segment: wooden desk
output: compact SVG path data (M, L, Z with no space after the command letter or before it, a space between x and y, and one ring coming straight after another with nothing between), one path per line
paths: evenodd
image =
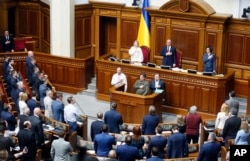
M141 124L144 116L148 114L149 112L149 106L153 104L156 108L156 115L161 116L162 112L162 95L158 93L154 93L149 95L144 96L132 93L124 92L122 91L124 90L120 90L119 91L120 87L113 87L109 89L111 94L110 96L112 101L115 101L117 104L117 111L121 113L123 118L123 121L129 123L136 123Z
M97 91L96 95L98 99L103 100L110 101L110 92L109 90L112 76L116 71L116 67L121 67L123 72L127 76L128 86L128 92L130 92L134 82L138 79L141 72L145 72L149 81L153 79L155 73L159 73L162 80L164 80L166 84L166 105L163 105L162 111L172 113L186 115L189 107L193 105L197 106L199 114L204 118L214 118L219 111L222 104L227 96L229 91L233 89L234 76L233 72L225 74L226 75L222 77L212 76L206 76L194 74L156 68L152 68L144 66L139 66L117 62L113 62L106 60L96 60L96 64L97 86Z

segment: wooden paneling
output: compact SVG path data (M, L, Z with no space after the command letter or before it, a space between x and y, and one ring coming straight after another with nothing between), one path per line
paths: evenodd
M122 24L121 31L121 38L122 36L121 43L121 47L124 48L130 48L132 45L135 39L136 41L137 37L139 25L139 22L134 21L130 20L122 20L121 26ZM127 32L128 31L130 32Z
M246 65L250 65L250 53L249 55L250 47L250 35L248 35L247 34L246 39L244 46L245 47L244 54L244 61L245 59L244 64Z
M243 62L243 55L240 53L243 53L244 36L245 35L240 34L236 34L230 33L228 35L227 53L227 57L226 61L229 63L242 64Z
M155 49L155 55L160 55L160 53L162 49L162 48L166 43L166 37L165 39L166 32L166 28L165 26L157 25L156 28L156 36L155 34L157 42L155 46L156 46Z
M199 111L210 114L215 115L219 112L221 104L224 102L225 98L228 94L228 90L233 89L233 83L234 77L233 73L229 73L223 77L212 77L192 74L180 72L176 72L169 70L165 70L157 68L151 68L144 66L138 66L102 60L96 60L97 74L97 82L102 82L97 84L97 98L104 100L110 100L110 95L109 90L110 86L111 78L115 71L118 66L122 68L123 73L127 76L128 84L128 89L132 89L135 81L139 78L139 74L143 71L145 72L149 81L153 79L155 73L160 73L161 79L165 81L166 85L166 99L167 101L165 111L170 112L176 113L178 111L172 111L172 109L178 109L182 111L186 111L191 105L196 105ZM127 92L134 92L131 90Z

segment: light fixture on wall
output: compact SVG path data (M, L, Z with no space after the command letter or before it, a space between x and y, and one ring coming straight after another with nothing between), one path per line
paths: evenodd
M132 6L139 6L140 2L140 0L134 0L132 4Z
M248 18L247 12L248 13L250 13L250 6L247 8L243 8L243 11L242 18Z

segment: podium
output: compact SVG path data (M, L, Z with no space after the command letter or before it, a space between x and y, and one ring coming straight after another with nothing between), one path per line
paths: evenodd
M150 94L145 96L132 93L124 92L123 93L124 85L120 85L122 86L115 86L110 88L110 100L116 102L117 104L117 111L120 112L123 118L123 122L126 123L132 123L141 124L144 116L148 114L149 114L149 107L150 105L154 105L156 109L156 113L160 118L160 122L162 122L162 96L160 93L156 93Z

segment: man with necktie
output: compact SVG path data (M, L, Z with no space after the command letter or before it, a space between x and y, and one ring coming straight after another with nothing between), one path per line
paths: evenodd
M162 65L170 66L171 67L175 67L176 65L176 48L171 45L171 41L169 38L166 42L166 46L163 47L161 52L160 53L161 56L163 56Z
M4 52L14 52L14 41L13 37L9 35L9 31L5 31L4 36L2 39L2 43Z

